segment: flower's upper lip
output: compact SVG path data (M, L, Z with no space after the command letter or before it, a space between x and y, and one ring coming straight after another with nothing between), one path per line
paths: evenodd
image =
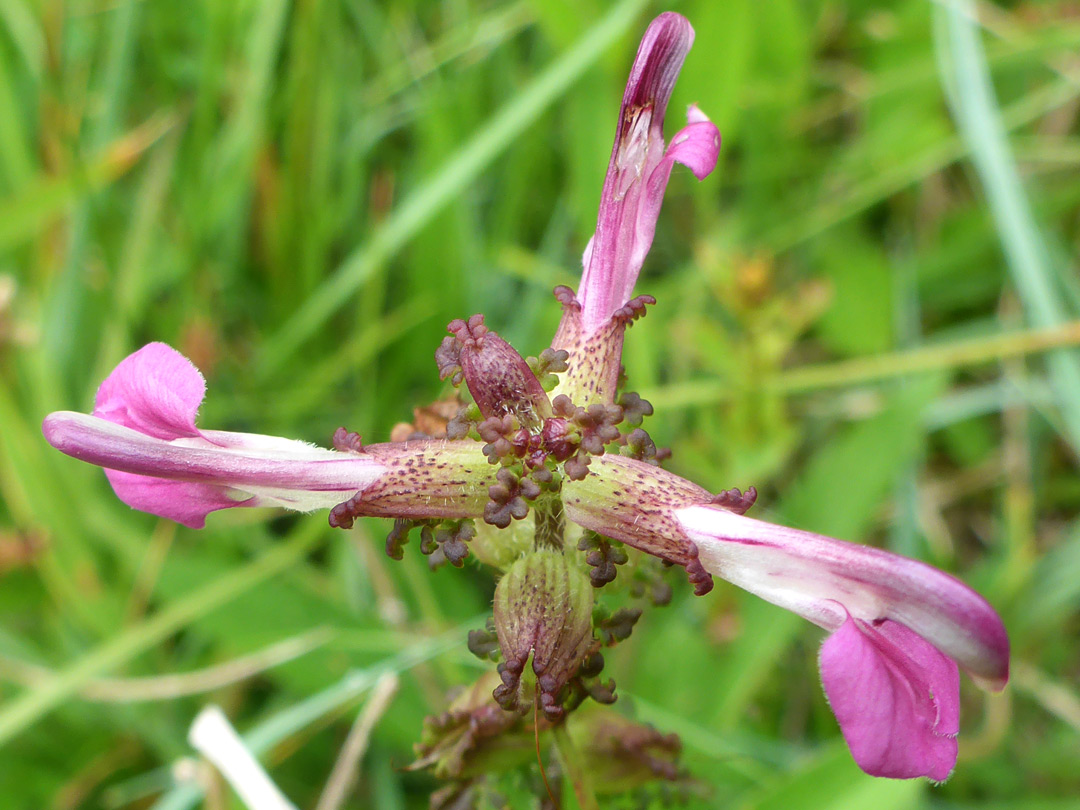
M598 213L596 230L583 255L584 270L578 292L584 335L598 332L611 317L631 299L635 282L651 243L670 172L675 161L688 166L700 180L714 169L719 149L719 132L695 106L688 112L689 124L673 138L671 146L665 151L663 132L664 119L674 85L695 36L689 22L679 14L667 12L657 17L650 25L641 42L624 93Z
M315 490L355 491L380 473L383 467L372 456L343 453L297 444L297 450L290 454L280 450L257 450L217 445L206 439L179 439L171 441L156 438L94 416L73 412L55 412L43 421L43 433L52 446L70 456L114 470L175 480L224 482L237 487L246 485ZM236 437L244 434L217 434Z

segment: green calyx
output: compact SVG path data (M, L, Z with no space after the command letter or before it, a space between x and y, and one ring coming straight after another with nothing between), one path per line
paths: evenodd
M500 705L509 710L525 708L532 701L525 701L532 678L526 676L526 663L532 658L532 674L535 678L535 699L546 716L555 720L564 714L560 693L598 645L593 636L593 591L588 579L575 564L560 551L544 548L535 550L515 562L500 581L496 589L494 604L494 623L503 660L499 670L503 683L492 693Z

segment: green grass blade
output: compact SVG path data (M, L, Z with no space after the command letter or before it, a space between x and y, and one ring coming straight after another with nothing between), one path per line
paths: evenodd
M350 256L315 291L286 323L264 345L258 372L264 378L278 370L300 349L302 344L357 292L361 285L438 213L451 202L556 99L626 31L644 6L644 0L623 0L580 38L575 46L557 59L520 94L501 109L429 179L412 193L373 235L369 241Z
M973 4L956 0L935 7L935 33L948 98L961 135L969 147L973 163L983 185L1013 279L1029 319L1038 326L1049 327L1064 323L1070 316L1063 304L1051 260L1010 150L978 33ZM1047 357L1052 381L1071 444L1080 453L1080 359L1074 351L1055 351Z
M292 567L324 536L323 526L316 522L303 522L291 540L273 548L246 566L205 586L163 609L145 621L129 628L102 644L56 675L0 707L0 746L9 742L22 731L76 693L86 681L134 658L196 618L211 611L265 580Z

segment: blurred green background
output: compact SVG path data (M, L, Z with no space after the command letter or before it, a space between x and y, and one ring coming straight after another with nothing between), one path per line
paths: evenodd
M376 673L398 669L402 686L377 723L347 807L423 808L436 781L404 770L425 715L442 710L445 691L480 674L463 641L489 610L493 579L476 565L430 573L414 547L396 564L380 551L387 525L371 520L350 533L328 529L326 518L249 510L215 514L201 533L131 511L115 499L100 471L52 452L39 433L47 411L90 408L95 387L121 357L152 339L174 344L204 370L210 387L200 424L327 442L339 424L376 441L441 392L432 357L448 320L478 312L526 355L546 347L559 314L550 288L578 281L580 253L591 234L625 76L641 33L660 6L647 3L316 0L170 3L126 0L0 0L0 808L241 807L220 783L206 795L183 779L187 729L200 707L215 701L247 733L282 789L300 806L313 808ZM671 468L713 490L755 484L763 493L753 514L924 558L974 585L1001 611L1014 642L1013 681L1003 697L987 697L965 680L959 768L944 787L867 778L850 762L815 672L820 631L725 584L698 600L682 582L670 607L650 613L607 661L623 695L617 708L683 736L685 763L701 785L699 807L1066 809L1080 797L1080 354L1080 291L1074 258L1080 223L1080 18L1073 3L836 2L832 0L689 0L673 3L698 31L669 112L669 136L693 100L720 126L724 141L718 170L702 184L677 167L639 288L660 302L629 334L624 361L634 387L654 402L653 438L675 450Z

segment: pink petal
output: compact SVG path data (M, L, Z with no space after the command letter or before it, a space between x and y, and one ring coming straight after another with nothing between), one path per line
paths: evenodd
M957 665L916 633L902 625L886 620L875 626L848 616L844 624L825 641L820 652L820 668L825 692L857 765L871 775L897 778L928 777L938 782L947 779L956 764L959 703L959 679Z
M254 498L231 498L226 487L214 484L169 480L106 469L105 473L117 497L131 508L169 519L191 528L200 529L204 527L206 517L210 512L232 507L254 505Z
M717 163L721 141L719 129L692 104L688 112L688 125L679 131L672 139L665 154L665 159L680 163L690 168L698 180L702 180L712 172Z
M695 36L687 19L673 12L664 12L651 23L642 40L626 86L618 119L616 135L601 196L596 230L584 257L584 270L577 294L585 336L595 333L628 302L645 257L651 245L658 213L672 164L676 161L688 164L699 178L709 173L709 153L720 146L716 129L693 107L691 125L677 136L678 144L665 156L663 137L664 116L677 77Z
M205 394L205 381L198 369L184 356L166 344L151 343L125 358L99 387L95 400L94 415L106 420L157 438L169 440L182 437L196 437L201 435L195 425L195 417Z
M699 181L704 178L714 170L719 155L720 141L719 129L692 105L688 117L692 121L674 136L662 159L645 181L645 187L639 205L630 262L632 266L641 267L652 243L656 225L673 166L677 162L689 167ZM636 277L626 277L618 296L624 302L630 298Z

